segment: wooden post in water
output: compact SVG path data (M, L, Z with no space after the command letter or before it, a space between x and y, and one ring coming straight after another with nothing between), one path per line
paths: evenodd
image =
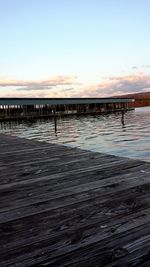
M123 127L125 125L124 118L125 110L122 110L122 115L121 120Z
M7 106L5 104L4 108L5 106L5 116L7 119L8 114L7 113Z
M8 104L8 117L10 117L10 106Z
M56 104L54 107L54 121L55 129L55 133L57 133L57 124L56 111Z

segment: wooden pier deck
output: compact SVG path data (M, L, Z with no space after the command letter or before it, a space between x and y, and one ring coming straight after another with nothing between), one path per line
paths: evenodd
M14 266L15 267L26 267L31 266L42 267L124 267L131 266L150 267L150 163L81 150L76 148L68 148L61 145L49 144L17 138L0 134L0 267Z

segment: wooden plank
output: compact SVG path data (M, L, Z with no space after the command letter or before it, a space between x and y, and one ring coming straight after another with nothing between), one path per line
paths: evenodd
M147 267L150 261L149 255L150 231L150 163L99 153L95 153L88 151L51 144L28 140L10 136L0 135L0 234L1 238L0 261L0 266L17 266L22 267L37 266L55 266L59 267L72 266L76 267L79 266L103 266L109 267L138 266Z

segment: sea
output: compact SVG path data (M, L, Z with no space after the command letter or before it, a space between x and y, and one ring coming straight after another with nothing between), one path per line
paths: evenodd
M127 111L124 115L124 120L121 113L113 113L102 115L71 116L67 117L58 117L56 126L53 118L23 121L0 122L0 132L3 133L24 138L36 140L43 142L61 144L71 147L77 147L81 149L103 153L106 153L114 155L142 160L150 162L150 107L146 107L142 108L137 108L131 111Z

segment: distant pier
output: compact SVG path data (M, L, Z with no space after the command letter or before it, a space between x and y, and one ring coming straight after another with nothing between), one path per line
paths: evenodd
M131 159L66 147L62 145L50 144L0 134L0 252L0 267L16 266L21 267L116 267L136 267L150 267L150 163Z
M132 98L0 98L0 121L10 120L23 119L52 117L65 116L79 115L94 114L102 114L110 112L115 112L124 110L125 111L133 109L133 105L134 99Z

